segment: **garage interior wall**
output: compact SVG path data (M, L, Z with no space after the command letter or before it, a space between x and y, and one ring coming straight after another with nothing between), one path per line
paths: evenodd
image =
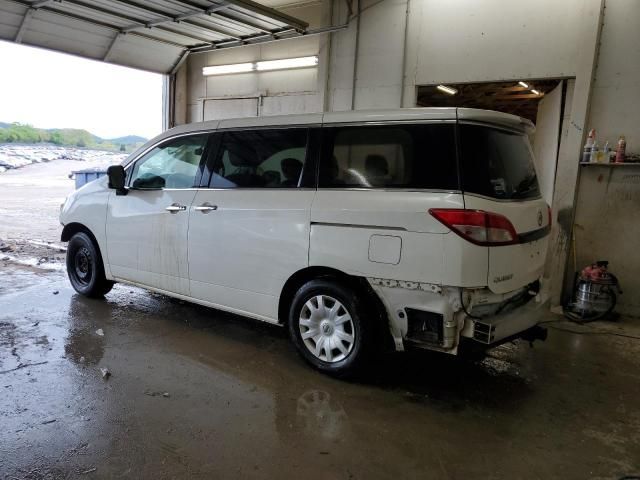
M323 109L322 69L328 64L325 59L318 68L203 77L202 70L204 66L267 60L314 55L321 55L329 36L322 35L298 38L294 41L283 41L190 55L177 74L176 93L176 113L181 112L180 117L176 116L176 125L183 119L188 123L203 120L246 116L317 112ZM313 1L286 7L278 7L280 11L306 20L312 28L329 24L328 12L321 1ZM252 102L258 105L255 109L245 108Z
M203 98L263 96L266 107L262 114L286 112L295 113L357 109L415 107L415 85L523 79L572 77L576 75L581 22L586 4L599 4L593 0L542 0L531 5L495 0L479 3L472 0L445 2L430 0L362 0L359 8L353 3L355 18L350 19L348 28L331 34L191 55L180 70L187 73L185 102L188 122L201 120ZM206 78L202 76L202 66L310 55L320 55L319 69L239 74ZM339 0L278 5L280 11L308 21L311 28L329 25L341 25L348 21L347 1ZM305 100L292 102L292 95L303 95ZM503 12L501 19L494 15L497 10ZM294 110L287 109L293 103Z
M547 285L554 305L560 302L563 283L567 289L564 265L570 277L574 272L571 229L577 205L577 266L602 258L607 259L629 292L640 289L640 276L634 275L640 265L620 264L637 242L638 231L640 167L614 171L609 167L588 167L580 172L578 163L585 134L591 126L597 128L599 139L607 138L613 145L619 134L626 134L630 151L639 151L640 98L636 93L640 84L640 33L636 21L640 16L640 3L635 0L607 0L586 0L540 0L536 2L504 2L500 0L443 2L435 0L362 0L353 2L351 17L345 0L277 4L279 10L309 22L311 28L349 23L345 29L329 34L190 55L176 75L176 123L199 121L206 117L221 118L241 114L262 115L415 106L417 85L530 79L570 78L570 96L565 106L553 201L554 217ZM319 67L310 69L203 77L203 66L293 57L319 54ZM630 295L620 298L620 311L640 314ZM223 102L231 98L255 102L255 113L246 102ZM581 172L580 195L575 203L576 186ZM603 228L602 217L608 218L610 228Z
M578 268L597 260L610 260L610 270L617 275L625 293L618 297L617 312L640 317L640 298L637 293L640 289L640 257L637 252L640 241L640 164L621 167L597 166L581 167L579 188L574 229L576 252L576 261ZM606 4L601 37L601 43L592 95L590 113L587 128L595 128L600 146L607 139L613 147L620 135L625 135L627 142L627 152L640 152L640 29L637 24L640 19L640 3L636 0L608 0ZM571 258L567 271L571 274L575 269Z

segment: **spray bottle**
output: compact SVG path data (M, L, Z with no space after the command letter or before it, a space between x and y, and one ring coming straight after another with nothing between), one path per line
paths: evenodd
M615 160L615 163L625 163L626 141L624 136L620 136L617 144L617 148Z

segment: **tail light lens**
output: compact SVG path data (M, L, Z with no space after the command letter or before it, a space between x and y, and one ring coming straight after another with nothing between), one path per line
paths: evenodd
M429 212L432 216L466 240L477 245L486 246L491 246L510 245L519 243L517 233L509 220L505 217L499 214L478 210L456 209L430 209Z

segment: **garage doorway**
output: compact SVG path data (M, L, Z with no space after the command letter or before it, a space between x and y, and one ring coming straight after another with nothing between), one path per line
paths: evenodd
M552 205L558 153L565 125L564 112L570 110L564 107L570 102L573 80L553 79L554 80L493 82L458 84L434 85L417 87L417 106L426 107L460 107L485 109L499 111L527 118L536 125L536 132L531 139L532 147L534 151L541 192L548 204Z

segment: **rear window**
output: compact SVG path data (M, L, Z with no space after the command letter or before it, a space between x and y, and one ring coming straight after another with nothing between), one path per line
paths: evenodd
M323 129L324 137L319 186L327 188L405 188L459 190L455 154L455 133L453 124L415 124L411 125L359 126L327 127Z
M467 192L474 193L498 199L525 199L538 198L540 194L530 143L526 135L484 126L460 124L461 171L463 190Z

